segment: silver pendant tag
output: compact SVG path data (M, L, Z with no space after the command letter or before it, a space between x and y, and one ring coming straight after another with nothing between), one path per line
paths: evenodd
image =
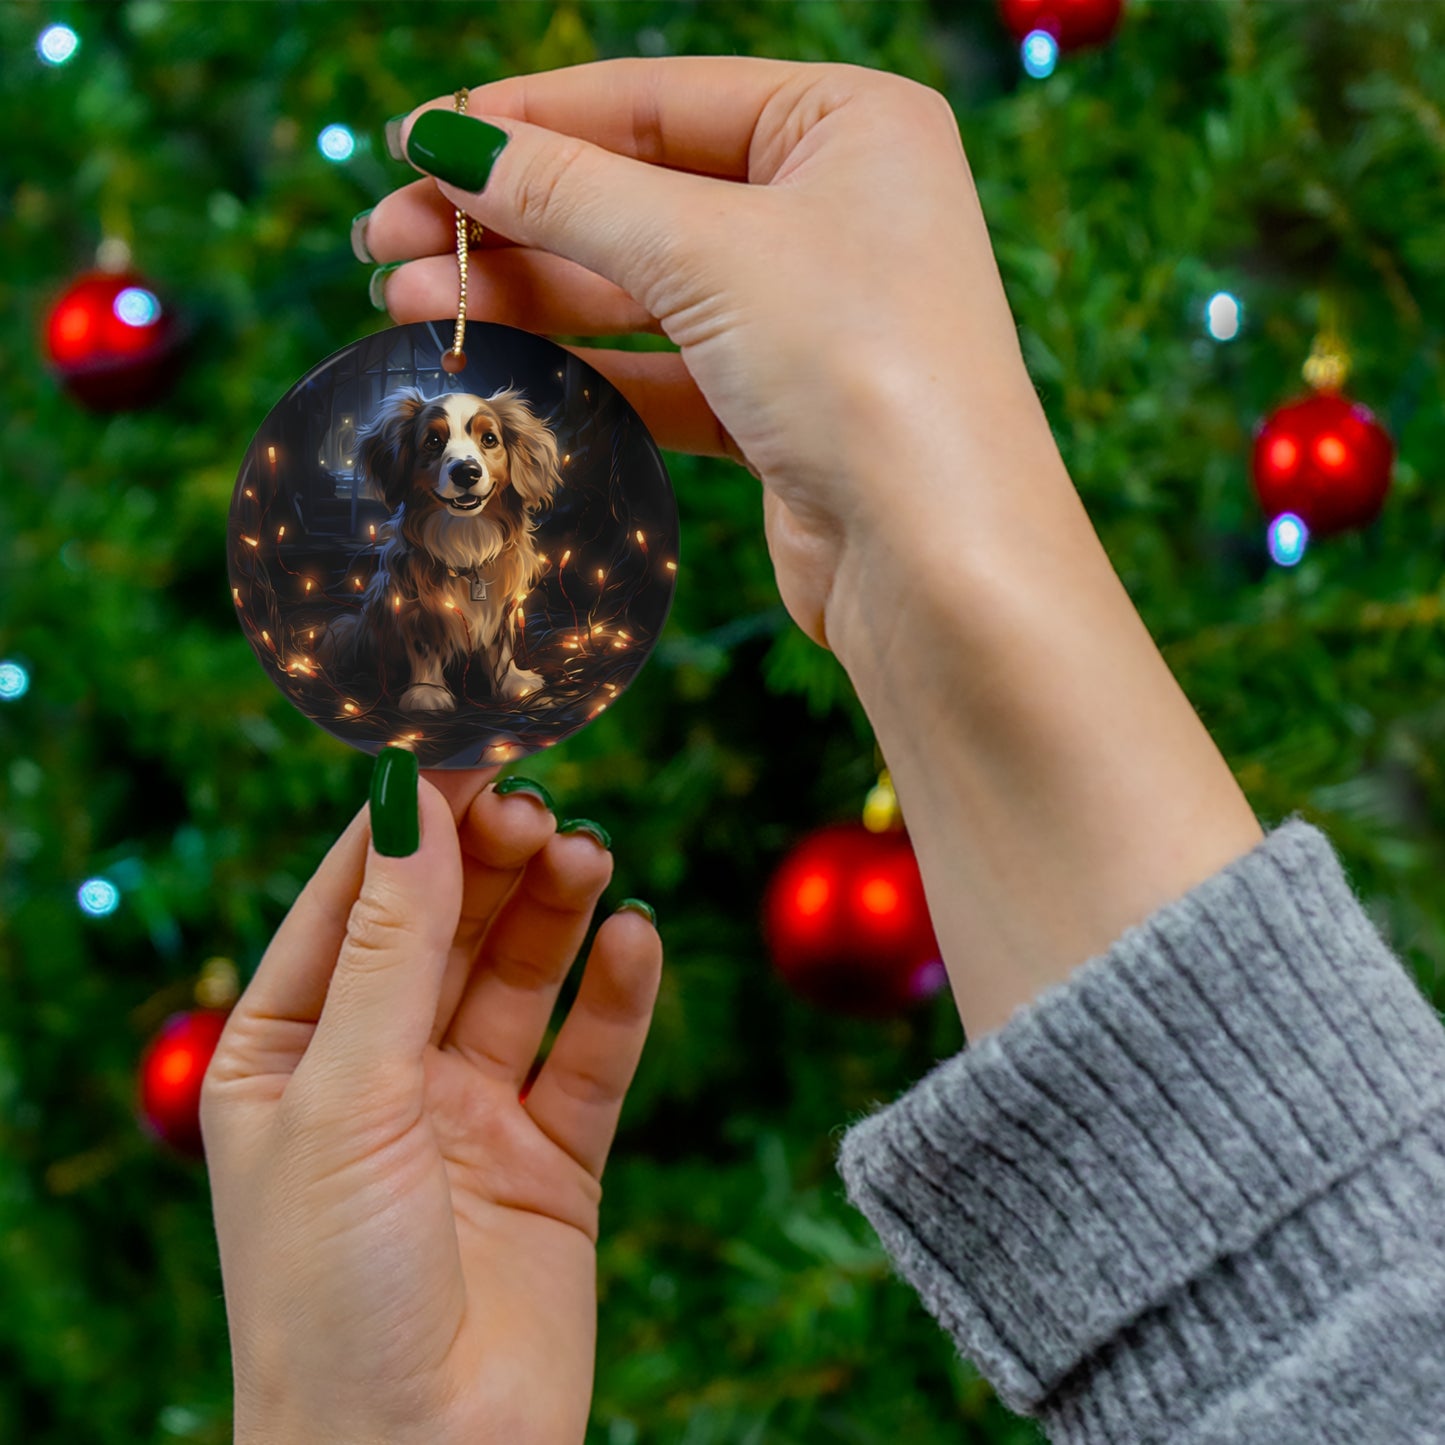
M483 579L474 576L471 580L470 601L481 601L487 599L486 583Z

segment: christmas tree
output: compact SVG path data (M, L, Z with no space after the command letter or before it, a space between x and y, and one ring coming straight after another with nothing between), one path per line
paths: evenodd
M1442 577L1445 349L1445 10L1365 1L1292 5L1132 0L1107 44L1021 51L991 3L352 4L20 3L0 10L4 459L0 474L0 1358L0 1439L59 1445L231 1440L226 1322L204 1167L161 1146L136 1121L137 1060L214 954L236 959L243 984L299 887L366 794L371 762L295 713L258 667L233 614L225 567L226 514L241 455L271 404L316 361L384 324L347 242L350 217L415 175L385 155L383 120L461 85L613 55L743 53L884 67L940 88L954 105L1030 366L1079 492L1131 596L1265 823L1298 810L1330 834L1377 922L1437 1003L1445 1001ZM872 1231L846 1202L832 1162L839 1130L964 1043L948 994L884 1022L834 1015L789 993L769 965L759 915L769 879L792 844L827 823L856 817L880 761L842 669L792 625L776 596L755 478L729 463L668 456L683 526L676 604L656 653L620 701L573 738L510 769L543 780L568 814L603 819L615 839L611 904L632 893L656 904L668 959L656 1021L607 1174L600 1256L601 1332L592 1433L597 1445L1032 1441L889 1269ZM1249 475L1255 426L1305 389L1300 368L1327 330L1349 351L1348 395L1369 406L1396 446L1390 494L1371 525L1274 548ZM91 412L48 363L47 316L97 257L133 277L133 325L175 315L177 373L119 411Z

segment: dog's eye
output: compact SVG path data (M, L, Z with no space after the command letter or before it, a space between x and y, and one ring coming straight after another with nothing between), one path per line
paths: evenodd
M429 451L434 451L440 449L443 444L443 439L437 434L433 433L428 436L424 444L424 448Z
M491 431L487 431L482 438L482 446L489 448L495 447L498 443L498 438L495 433Z

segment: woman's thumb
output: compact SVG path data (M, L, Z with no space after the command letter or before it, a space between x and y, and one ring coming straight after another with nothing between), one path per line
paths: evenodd
M462 864L452 809L439 790L419 778L417 757L406 749L387 747L379 754L373 779L370 808L371 833L362 888L348 918L346 933L305 1063L334 1084L340 1077L354 1085L397 1078L419 1063L433 1029L448 954L455 937L462 901Z

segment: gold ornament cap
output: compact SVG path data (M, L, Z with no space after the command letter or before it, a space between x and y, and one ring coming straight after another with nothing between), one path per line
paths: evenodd
M240 996L238 968L232 959L216 955L203 964L194 992L196 1002L200 1007L210 1009L230 1009Z

